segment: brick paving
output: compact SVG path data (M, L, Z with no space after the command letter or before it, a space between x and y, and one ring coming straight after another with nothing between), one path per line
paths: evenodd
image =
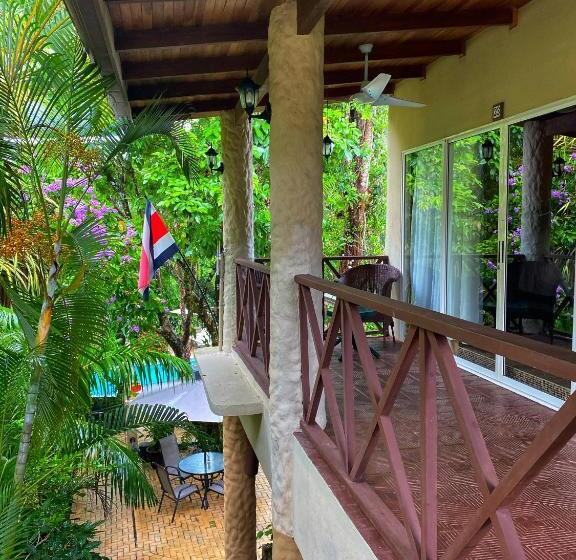
M188 499L179 505L174 523L170 522L174 503L166 499L159 515L156 509L138 509L134 511L138 540L134 543L132 513L130 509L120 505L114 505L110 514L101 527L101 545L98 551L112 560L220 560L224 558L224 499L212 493L209 496L209 510L201 510L199 498L195 495L192 504ZM271 505L270 488L264 473L259 473L256 478L257 514L257 528L262 529L271 522ZM74 519L96 521L104 518L100 500L95 503L93 496L88 495L76 501ZM156 484L156 494L160 497L160 492ZM155 476L150 479L157 481Z

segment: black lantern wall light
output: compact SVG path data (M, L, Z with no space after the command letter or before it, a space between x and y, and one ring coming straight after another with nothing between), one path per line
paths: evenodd
M334 148L334 144L333 140L329 137L329 121L327 115L326 120L326 134L323 140L323 148L322 146L323 155L326 160L329 159L333 152ZM328 101L326 101L326 108L328 108Z
M565 169L564 169L566 162L562 157L557 157L553 162L553 173L554 177L560 178L563 176Z
M216 172L223 173L224 171L224 165L222 161L219 166L218 164L217 166L218 152L213 148L211 144L205 155L207 159L209 168L212 173Z
M269 102L266 103L264 111L255 115L254 111L258 102L260 85L253 81L251 77L247 73L247 75L236 88L236 90L240 97L240 104L247 114L250 121L253 119L260 119L265 121L270 125L272 114L272 110Z
M486 139L481 145L481 156L484 162L488 162L492 160L494 156L494 143L490 139Z

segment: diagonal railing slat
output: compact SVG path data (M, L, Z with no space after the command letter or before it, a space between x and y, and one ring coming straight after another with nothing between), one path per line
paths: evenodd
M235 349L253 375L256 381L267 395L269 394L270 334L270 271L266 266L244 259L236 259L236 305L237 321Z
M449 342L454 339L506 357L565 379L576 380L576 354L540 343L403 303L374 295L308 275L295 276L299 291L300 332L304 407L302 430L331 469L340 479L397 558L418 558L422 560L462 560L479 544L482 537L492 528L504 558L508 560L523 560L526 555L509 508L510 504L557 454L576 432L576 392L552 417L500 480L497 474ZM467 450L483 502L443 552L439 550L438 485L438 378L442 381ZM415 505L412 486L401 452L391 414L417 356L420 406L420 515ZM358 311L359 305L403 321L410 326L406 338L384 385L378 375ZM400 512L398 517L373 489L365 476L379 440L385 445ZM361 367L373 409L373 415L358 442L354 365ZM333 314L325 336L321 337L313 302L312 289L335 298ZM342 351L342 418L333 381L332 358L335 346L340 343ZM330 423L328 432L315 422L321 397L326 399ZM308 357L310 333L314 342L318 368ZM314 387L310 391L310 379L314 379ZM352 358L357 351L358 361Z

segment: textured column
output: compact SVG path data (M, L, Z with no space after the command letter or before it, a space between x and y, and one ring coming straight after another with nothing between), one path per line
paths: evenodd
M306 273L321 275L322 249L322 115L323 91L323 19L309 35L297 36L296 1L289 1L275 8L271 14L268 38L270 99L273 114L270 137L271 215L271 274L270 413L272 444L272 490L273 522L275 530L289 539L293 534L292 511L292 467L291 444L293 432L298 429L302 411L301 398L297 287L293 279L295 274ZM274 558L293 558L279 554L275 540ZM285 539L281 539L278 550L286 550Z
M522 177L523 181L522 198L521 231L521 253L526 255L527 260L537 260L550 254L551 219L551 196L553 148L553 137L546 134L544 121L527 121L523 128L523 168Z
M224 265L223 316L223 350L229 352L235 339L236 321L236 300L234 259L238 257L250 259L254 257L253 215L253 194L252 179L253 175L252 156L252 137L251 128L244 111L227 111L221 113L222 158L224 163L223 186L223 214Z
M246 473L246 459L251 454L250 444L238 417L224 417L223 424L225 476L224 510L225 542L225 560L256 560L256 510L255 477Z

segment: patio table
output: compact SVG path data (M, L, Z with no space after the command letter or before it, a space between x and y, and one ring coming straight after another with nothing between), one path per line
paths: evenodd
M215 475L224 472L224 462L223 453L219 452L198 452L190 455L183 459L179 463L179 469L183 472L201 480L203 485L204 495L202 501L202 509L208 509L208 500L207 495L211 482Z

